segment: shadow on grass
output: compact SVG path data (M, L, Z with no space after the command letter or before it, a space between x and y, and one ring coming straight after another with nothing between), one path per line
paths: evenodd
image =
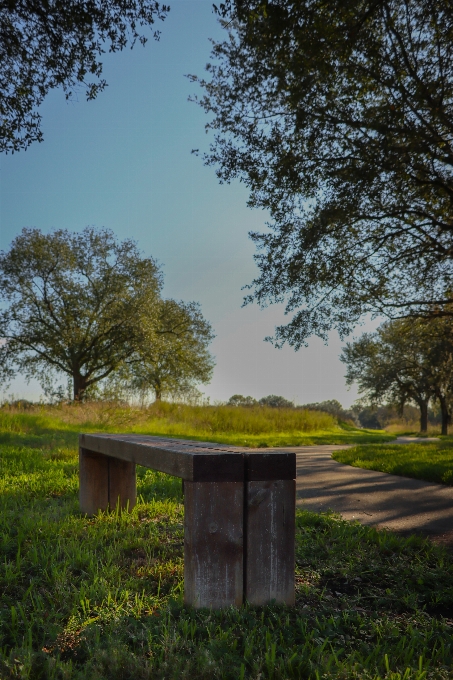
M453 562L450 553L419 538L403 539L392 534L349 523L332 514L319 515L298 510L296 538L296 606L230 609L217 612L182 607L184 522L180 480L143 468L137 468L139 502L132 512L100 513L91 519L79 513L77 502L77 432L56 430L21 434L12 432L2 435L0 516L0 677L33 680L101 680L228 679L364 678L402 680L412 678L447 678L453 662L451 642L453 622L445 616L453 610Z
M417 537L406 539L343 521L333 514L318 515L301 511L297 514L296 553L296 607L290 608L279 606L230 608L222 611L196 610L182 606L182 506L165 497L166 489L160 486L161 501L150 495L131 513L101 514L94 518L62 516L60 520L36 514L30 517L26 502L16 523L8 528L8 543L3 542L2 559L20 568L7 572L7 586L2 592L0 676L4 678L50 678L112 680L186 678L209 679L268 678L389 678L444 678L453 661L451 645L452 622L444 617L453 607L453 562L446 552ZM156 491L163 480L155 479Z
M19 447L39 448L45 450L53 449L59 447L71 448L75 450L78 446L78 432L48 430L44 430L39 432L33 433L0 432L0 445Z

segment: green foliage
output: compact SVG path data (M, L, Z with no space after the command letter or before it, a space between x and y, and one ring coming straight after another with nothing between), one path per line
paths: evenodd
M203 317L197 304L161 299L162 275L152 258L143 258L132 240L118 243L111 231L87 228L79 233L70 233L61 229L46 236L36 229L26 229L15 239L9 252L0 254L1 297L7 306L0 314L0 335L6 342L0 346L0 379L7 380L20 371L28 379L37 377L49 396L66 397L55 389L55 374L66 374L72 383L74 399L80 400L95 394L101 384L105 387L106 379L143 393L153 389L159 399L163 393L183 393L199 382L209 382L214 363L207 347L214 336L210 325Z
M183 609L183 511L180 480L138 467L139 503L131 513L98 514L94 519L79 514L77 495L77 458L75 446L52 443L61 431L42 436L42 423L34 427L29 419L29 432L10 442L11 432L0 433L0 677L4 680L70 680L227 679L274 680L336 678L385 680L448 680L453 662L451 611L453 607L453 561L450 553L416 537L406 539L343 521L334 515L317 515L299 510L297 514L296 547L297 606L231 609L218 612Z
M390 443L378 446L374 444L359 446L346 450L334 452L332 456L334 460L357 467L439 483L453 486L453 440L445 439L438 442L430 442L405 445L401 444L394 445Z
M338 400L332 399L334 400L326 400L322 402L317 402L303 405L299 408L302 408L321 411L332 414L342 421L351 421L355 422L356 418L356 413L352 410L346 410Z
M208 350L208 345L215 336L209 323L203 318L198 304L178 302L170 299L160 302L155 331L159 341L139 347L136 356L129 358L125 379L134 391L146 394L150 390L154 391L157 401L164 395L171 396L179 396L189 393L195 389L195 385L200 383L205 384L210 382L214 366L214 361Z
M294 408L294 403L281 396L275 395L269 395L264 397L259 400L259 404L263 406L268 406L272 408Z
M385 404L381 406L367 406L355 405L354 410L355 414L362 427L373 429L385 429L388 431L411 433L419 432L419 421L420 413L416 406L405 405L402 411L396 404ZM440 422L440 414L438 409L428 408L428 426L436 429Z
M144 44L148 38L139 32L142 26L154 24L155 19L164 19L168 10L164 4L161 8L156 0L130 0L126 3L116 0L106 3L99 0L67 0L63 3L55 2L21 2L11 0L2 4L0 10L0 60L2 64L0 138L0 151L16 151L27 148L33 141L42 141L43 137L40 127L41 117L36 109L41 104L49 90L62 86L68 100L73 96L73 88L80 86L86 89L87 99L94 99L107 83L102 77L102 64L98 58L106 51L116 52L138 41ZM160 33L155 32L153 37L158 38Z
M375 333L365 333L358 339L346 345L340 358L347 366L346 380L349 385L357 381L360 393L373 404L378 404L386 400L398 404L401 412L407 402L416 402L420 409L420 430L426 433L428 422L428 404L431 399L438 399L442 414L442 433L447 435L447 429L450 418L450 406L453 395L453 360L452 325L449 317L429 320L398 320L383 323Z
M236 394L231 397L227 403L228 406L240 406L245 407L256 406L258 402L256 399L250 396L245 396L238 394Z
M89 388L115 371L138 349L156 341L155 327L162 282L160 273L153 259L142 257L133 241L128 240L118 243L112 232L88 227L78 233L58 230L46 235L35 229L25 229L15 238L9 251L0 253L0 295L6 305L0 313L0 336L7 341L0 348L0 377L7 379L18 371L28 378L36 377L45 385L52 370L65 374L73 381L74 398L82 399Z
M41 406L31 413L5 408L0 410L0 421L11 434L12 439L16 433L38 433L42 437L57 432L68 441L76 442L76 436L79 431L134 432L151 435L161 435L251 447L294 446L315 443L357 443L370 441L389 441L395 437L383 432L370 432L351 428L343 429L331 415L324 413L291 409L275 409L267 407L242 408L227 406L194 406L175 403L157 402L146 408L138 408L106 402L88 402L56 406Z
M170 421L180 424L186 423L189 427L200 431L200 435L204 432L215 435L225 433L251 435L270 435L284 433L314 433L318 431L339 429L335 419L326 414L297 411L290 409L257 406L245 408L225 406L211 406L213 407L170 405L165 404L165 409L160 413L165 413Z
M292 321L276 330L276 342L301 346L312 332L326 338L332 326L347 335L362 315L371 311L387 315L426 314L451 301L452 263L451 247L453 158L453 7L444 0L391 0L382 3L359 0L227 0L220 5L228 38L214 45L206 81L193 77L205 89L200 104L209 115L208 128L214 131L214 143L204 160L215 167L221 182L239 178L250 189L250 205L271 211L270 232L251 234L259 250L256 258L260 271L249 299L263 304L286 301Z

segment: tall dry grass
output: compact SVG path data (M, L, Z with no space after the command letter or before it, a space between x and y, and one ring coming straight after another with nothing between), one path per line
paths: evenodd
M289 433L312 433L341 430L336 418L327 413L308 410L284 409L257 406L249 408L222 405L210 406L195 406L175 403L157 402L145 408L136 407L110 402L90 402L81 404L66 404L55 406L43 405L28 407L26 411L13 407L3 407L0 411L0 427L3 431L22 432L39 429L57 429L116 430L155 433L186 436L195 435L199 436L223 434L259 435Z
M411 433L416 434L420 432L420 420L406 421L398 421L396 420L389 423L385 426L385 431L397 435ZM441 434L441 426L438 424L428 424L427 434L434 436Z

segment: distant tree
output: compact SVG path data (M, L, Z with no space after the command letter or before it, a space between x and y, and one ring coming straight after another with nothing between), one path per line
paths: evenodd
M344 409L341 403L337 400L324 400L326 401L305 404L298 407L298 408L303 409L320 411L328 413L343 421L350 420L356 421L356 417L353 411Z
M434 394L434 398L439 404L441 416L441 431L443 435L448 434L448 427L451 423L453 403L453 320L449 317L444 317L422 325L424 332L424 341L423 345L430 368Z
M161 274L153 258L143 258L132 240L118 242L111 231L88 227L77 234L62 229L46 235L37 229L25 229L14 240L9 251L0 253L0 298L5 305L0 314L0 377L5 381L17 373L45 382L50 370L65 374L72 378L74 399L82 400L90 387L109 376L138 352L149 349L156 343L156 325L160 308Z
M258 404L257 400L250 396L245 396L236 394L231 397L227 403L227 405L234 406L243 406L247 407L254 406Z
M389 425L394 423L403 424L407 429L415 420L419 419L420 411L416 406L409 405L405 405L403 411L396 404L384 404L380 406L374 406L358 404L353 408L361 426L367 429L383 429ZM429 407L428 412L428 419L430 423L435 424L439 422L433 410Z
M361 408L358 412L358 417L361 427L368 429L377 429L379 430L384 429L386 423L380 418L379 409L375 406L366 406L368 407Z
M294 408L294 404L290 401L281 396L273 395L269 395L264 397L259 400L259 404L263 406L268 406L274 408Z
M388 401L399 404L401 411L407 402L416 402L420 410L420 431L426 433L428 424L428 404L431 399L439 400L442 412L442 433L447 434L449 419L449 410L453 395L453 379L452 360L453 338L451 322L445 319L430 322L401 320L383 323L375 333L365 334L357 340L346 345L340 358L347 366L346 380L348 384L358 383L360 393L372 403L379 404Z
M198 304L178 302L171 299L160 302L155 332L157 341L139 348L134 357L129 357L127 364L129 375L128 379L132 389L144 392L154 390L156 400L160 401L165 394L184 395L192 392L196 384L206 384L211 380L214 365L214 361L207 347L214 337L211 325L203 318Z
M102 64L99 58L105 51L116 52L138 41L144 45L148 38L140 32L140 27L153 25L155 19L164 19L169 8L153 0L66 0L62 2L55 0L25 0L8 0L0 5L0 146L1 151L16 151L27 148L33 141L42 141L41 117L37 110L51 88L62 87L67 99L71 98L77 85L85 86L87 99L94 99L106 85L106 81L101 78ZM155 32L153 37L158 38L160 33Z
M364 313L383 313L387 316L452 314L453 260L453 4L444 0L225 0L219 7L228 36L214 46L206 80L197 79L205 90L199 104L208 112L215 139L205 161L216 168L221 182L239 178L250 190L249 204L271 212L270 231L251 235L258 248L256 259L259 269L250 299L262 304L286 301L292 321L276 329L276 342L301 346L313 332L325 338L332 326L346 335Z

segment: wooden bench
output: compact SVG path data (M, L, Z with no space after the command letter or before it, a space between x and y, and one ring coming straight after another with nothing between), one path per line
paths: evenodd
M221 608L232 605L240 606L245 600L255 606L273 602L294 605L295 498L296 454L267 449L256 451L209 443L136 435L80 434L80 510L89 515L117 507L132 510L136 502L136 464L141 465L184 479L184 602L198 608L204 607Z

